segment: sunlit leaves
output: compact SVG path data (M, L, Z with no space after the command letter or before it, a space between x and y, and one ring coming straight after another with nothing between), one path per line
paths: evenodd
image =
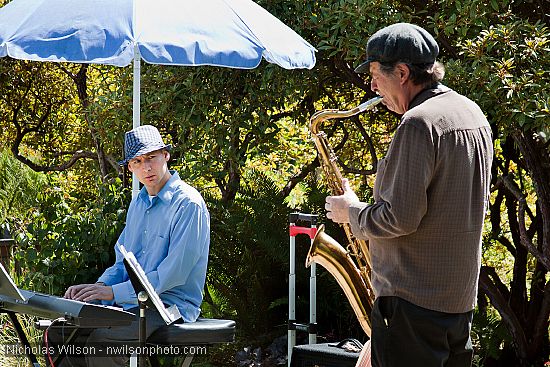
M466 41L459 44L464 54L473 61L477 70L481 68L488 71L485 78L476 78L472 87L487 91L491 94L478 94L472 89L472 93L477 94L482 105L489 104L488 110L496 110L493 118L500 122L510 130L518 126L541 131L548 127L550 119L546 102L550 96L547 86L550 79L550 30L541 23L531 24L517 20L510 23L495 25L481 32L475 40ZM500 103L495 104L488 99L489 95L494 96ZM479 70L473 72L479 75Z

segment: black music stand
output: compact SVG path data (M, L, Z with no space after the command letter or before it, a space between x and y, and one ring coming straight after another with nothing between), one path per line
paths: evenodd
M146 339L146 320L145 309L148 307L156 310L161 316L167 325L183 319L177 307L173 305L167 309L149 281L144 271L132 252L127 251L122 244L117 243L119 250L124 257L123 261L133 287L137 296L140 309L139 314L139 342L141 351L145 353ZM142 352L139 356L139 366L146 367L145 356Z

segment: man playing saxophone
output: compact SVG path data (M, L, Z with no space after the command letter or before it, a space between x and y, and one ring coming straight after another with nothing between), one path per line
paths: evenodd
M372 313L372 363L373 367L432 366L462 367L471 366L473 351L470 339L472 316L476 299L481 253L481 233L489 195L490 173L493 153L491 130L483 113L475 103L441 84L445 69L436 59L440 50L435 40L426 30L412 24L398 23L379 30L366 43L366 61L355 70L360 73L371 72L371 89L381 96L386 107L402 116L385 158L379 161L374 190L374 204L362 203L352 190L347 179L343 179L344 194L337 196L329 196L326 200L327 217L338 223L349 223L355 237L369 240L372 265L372 283L376 297Z

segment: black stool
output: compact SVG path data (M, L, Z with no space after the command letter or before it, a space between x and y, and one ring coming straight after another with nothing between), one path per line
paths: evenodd
M148 347L152 349L158 348L159 352L165 350L171 353L179 352L175 354L187 355L180 367L188 367L195 355L192 351L194 347L205 347L216 344L234 342L235 336L235 321L231 320L199 318L196 322L167 325L156 330L147 340ZM155 355L150 355L149 359L153 367L160 366Z

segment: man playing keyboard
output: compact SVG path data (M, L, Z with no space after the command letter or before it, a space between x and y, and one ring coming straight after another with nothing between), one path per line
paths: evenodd
M206 274L210 236L210 220L206 205L199 192L181 180L177 172L168 170L167 163L170 158L171 145L165 145L158 130L154 126L144 125L125 133L125 159L119 163L127 166L143 185L138 195L132 199L128 210L125 227L117 242L134 254L163 303L168 307L176 305L185 322L192 322L198 319ZM139 329L137 321L126 327L87 329L78 329L78 336L72 343L88 346L87 350L103 351L97 355L67 355L54 366L124 366L130 356L118 353L109 356L107 347L119 345L138 345ZM74 285L68 288L64 298L87 302L99 302L103 304L118 306L137 314L139 309L136 295L128 276L119 248L115 245L116 263L104 271L96 283ZM54 351L58 346L66 343L72 327L62 324L48 330L45 340ZM166 323L157 311L147 309L147 337ZM53 366L54 356L46 355L47 364Z

